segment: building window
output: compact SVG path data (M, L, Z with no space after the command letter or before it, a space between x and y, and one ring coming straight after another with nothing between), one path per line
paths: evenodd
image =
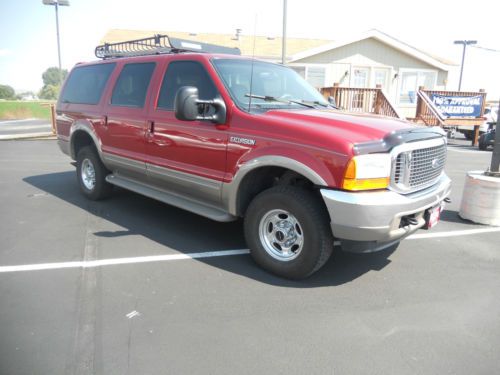
M401 79L399 93L399 104L404 105L416 105L416 99L418 87L423 86L427 89L433 89L435 85L437 78L437 72L433 71L404 71L401 75Z
M310 84L316 88L320 88L325 87L326 71L325 67L321 66L315 66L312 65L308 66L290 66L290 68L296 72Z
M308 67L306 80L315 88L320 88L325 86L325 68L323 67L312 67Z

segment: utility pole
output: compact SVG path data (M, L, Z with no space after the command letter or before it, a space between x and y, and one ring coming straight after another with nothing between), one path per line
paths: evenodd
M455 43L453 44L459 44L463 45L463 49L461 66L459 82L458 89L458 91L462 91L461 90L462 79L464 66L466 50L467 45L473 45L477 44L477 40L457 40L453 42Z
M283 0L283 24L282 43L282 64L285 65L286 63L286 39L287 9L287 0Z

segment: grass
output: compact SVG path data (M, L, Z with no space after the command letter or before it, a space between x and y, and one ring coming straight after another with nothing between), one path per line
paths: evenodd
M0 100L0 120L23 119L31 118L46 119L50 119L50 111L49 104L54 103L47 101L6 101Z

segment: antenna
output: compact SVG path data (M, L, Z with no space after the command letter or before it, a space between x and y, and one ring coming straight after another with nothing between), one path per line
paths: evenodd
M253 75L254 67L255 55L256 35L257 15L257 13L255 14L254 25L253 45L252 56L251 70L250 83L250 88L248 110L249 113L251 110L252 94L253 94L252 90L253 82Z

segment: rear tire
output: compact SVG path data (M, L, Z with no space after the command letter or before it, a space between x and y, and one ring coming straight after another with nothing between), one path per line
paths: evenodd
M94 147L87 146L82 148L78 153L77 158L77 177L81 192L89 199L94 200L99 200L104 199L110 196L112 192L113 186L106 182L105 178L110 173L103 164L98 155Z
M293 186L277 186L264 191L252 200L246 213L244 224L245 237L253 258L263 269L282 277L292 279L302 279L309 276L321 268L332 254L334 241L330 226L328 213L321 200L308 190Z

